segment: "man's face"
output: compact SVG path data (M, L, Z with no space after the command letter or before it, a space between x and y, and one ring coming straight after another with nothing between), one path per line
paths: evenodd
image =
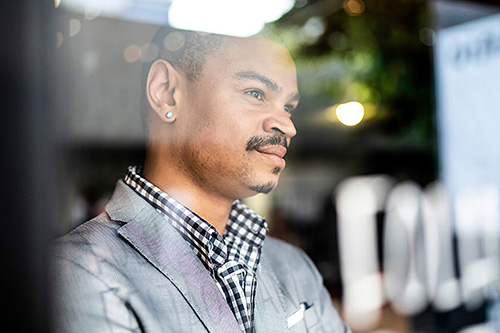
M207 57L202 76L194 82L187 84L188 109L185 115L177 119L180 127L178 153L182 166L189 174L192 180L207 191L215 191L226 198L243 198L259 193L267 193L276 186L281 172L285 166L284 156L292 137L297 133L290 117L298 102L298 96L295 66L288 52L280 45L260 37L241 39L226 37L219 51Z

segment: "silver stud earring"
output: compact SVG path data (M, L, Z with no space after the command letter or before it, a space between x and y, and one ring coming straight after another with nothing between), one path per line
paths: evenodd
M165 114L166 118L171 119L173 117L173 113L172 112L168 112Z

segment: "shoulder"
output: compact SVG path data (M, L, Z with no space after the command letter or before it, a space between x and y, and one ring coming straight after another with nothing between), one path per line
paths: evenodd
M282 240L275 238L271 236L266 236L263 248L268 251L275 251L279 253L281 255L291 255L289 254L295 255L300 253L304 253L301 249Z
M51 319L56 332L69 331L75 332L86 331L107 331L114 325L121 325L121 328L137 329L136 323L125 302L134 286L128 280L124 268L126 262L120 253L126 248L123 241L118 237L116 231L120 226L117 222L113 221L106 214L102 214L97 217L82 224L63 236L59 237L50 244L49 272L54 315ZM113 314L112 318L107 316L110 310Z
M306 253L302 249L278 239L271 237L266 237L263 248L262 257L265 266L272 268L278 278L283 279L291 278L297 282L307 284L307 290L314 289L317 291L323 287L323 280L315 265Z
M295 246L273 237L267 236L264 243L263 250L263 255L269 260L279 265L291 266L295 269L300 268L311 270L315 270L315 267L311 260L305 252L301 249Z
M84 249L98 244L101 245L113 243L116 236L116 231L121 225L121 223L111 220L106 213L103 213L98 216L78 226L64 235L57 238L50 243L51 253L52 255L63 254L68 254L78 249Z
M99 263L116 261L117 249L126 247L122 239L118 238L117 229L123 225L119 222L111 220L106 213L102 214L80 225L66 234L52 241L49 245L49 251L51 266L52 269L61 273L77 272L83 270L92 273Z
M118 293L126 293L132 286L129 277L131 270L135 269L142 262L141 256L132 249L124 239L120 237L117 231L123 223L111 220L107 214L104 213L82 224L66 234L54 240L50 245L48 258L50 266L49 270L53 285L60 292L69 294L64 297L64 301L76 301L77 297L92 298L92 292L96 295L102 292L112 290Z

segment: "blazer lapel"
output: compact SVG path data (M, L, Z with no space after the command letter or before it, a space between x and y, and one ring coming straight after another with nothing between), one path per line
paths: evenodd
M237 332L241 330L231 310L210 274L193 251L171 224L166 221L156 210L120 180L115 192L106 209L111 218L118 221L126 222L122 227L118 229L118 233L124 238L154 266L166 276L179 290L209 331L214 332Z
M287 315L286 313L289 301L282 291L283 289L279 281L274 272L272 265L267 259L263 251L259 268L257 274L257 286L255 298L255 327L257 332L288 332L287 321Z

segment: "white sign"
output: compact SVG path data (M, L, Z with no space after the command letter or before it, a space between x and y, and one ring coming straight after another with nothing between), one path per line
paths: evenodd
M464 187L488 184L500 185L500 15L491 16L442 30L438 32L435 52L438 124L440 143L440 158L442 179L452 196Z

